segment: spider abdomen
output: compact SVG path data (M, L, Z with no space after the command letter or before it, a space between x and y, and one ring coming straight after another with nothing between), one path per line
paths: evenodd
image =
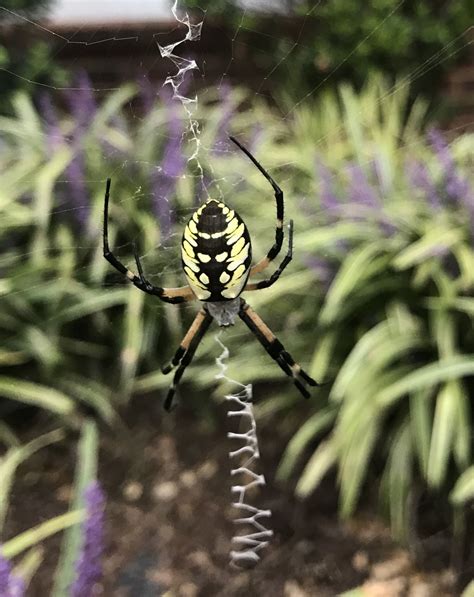
M251 245L250 238L246 225L237 213L221 202L212 199L195 211L185 228L181 245L182 265L189 284L199 300L215 302L236 299L241 293L247 280L250 268L251 258Z

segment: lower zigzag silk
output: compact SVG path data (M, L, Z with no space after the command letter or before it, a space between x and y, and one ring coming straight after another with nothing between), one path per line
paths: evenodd
M259 459L259 449L256 431L256 423L252 406L252 384L245 385L226 376L227 364L223 361L229 358L229 351L220 339L221 333L214 337L223 350L222 354L215 360L220 370L215 379L224 379L241 387L241 391L234 394L226 395L225 399L229 402L229 409L227 414L229 418L240 418L242 425L246 426L247 430L241 433L231 432L227 433L228 438L241 442L241 446L229 452L230 459L239 462L239 466L231 469L231 476L239 478L240 483L232 485L231 489L232 495L237 497L232 504L243 516L235 519L234 524L240 526L244 532L233 537L232 542L235 547L230 553L230 562L232 566L239 568L246 568L254 566L260 559L260 551L269 544L269 540L273 535L273 531L265 527L260 520L271 517L271 511L261 509L247 502L247 493L256 487L265 485L264 475L255 472L255 464Z

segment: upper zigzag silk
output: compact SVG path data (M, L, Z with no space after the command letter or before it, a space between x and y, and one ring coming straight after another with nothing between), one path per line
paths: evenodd
M208 301L221 301L235 299L240 295L248 278L251 261L251 241L246 225L238 214L223 203L214 199L210 199L195 211L184 230L181 246L181 252L183 268L189 284L199 300Z

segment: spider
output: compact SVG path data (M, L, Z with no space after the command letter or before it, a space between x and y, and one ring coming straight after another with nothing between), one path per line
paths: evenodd
M251 153L234 137L229 138L248 157L273 187L277 212L274 244L263 259L251 266L251 241L247 227L237 212L218 200L210 199L195 211L185 227L181 244L182 266L189 285L177 288L164 288L151 284L144 275L137 249L134 244L134 255L138 274L134 273L119 261L110 249L108 241L108 210L111 179L107 178L104 207L103 252L106 260L116 269L127 277L137 288L166 302L176 304L197 299L202 302L202 306L170 362L161 368L164 375L176 368L172 384L164 402L164 407L168 412L172 407L176 388L193 357L197 348L213 319L222 327L233 325L238 315L254 334L268 353L293 382L304 397L309 398L310 394L306 386L320 386L295 361L259 316L241 296L242 292L268 288L275 283L292 259L293 245L293 220L289 224L288 251L278 267L267 279L256 282L248 282L249 278L264 271L280 252L284 238L283 222L284 214L284 201L283 192L273 179Z

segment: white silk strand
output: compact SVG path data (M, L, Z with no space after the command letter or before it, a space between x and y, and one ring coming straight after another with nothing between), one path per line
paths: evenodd
M226 376L228 366L224 361L229 358L229 351L220 338L221 332L214 338L224 352L215 360L220 370L215 379L224 379L240 387L241 391L234 394L225 395L225 399L229 402L229 409L227 414L229 418L239 418L247 430L241 433L229 432L227 437L240 443L240 447L229 452L229 459L240 462L238 467L231 469L231 476L239 478L239 484L232 485L231 489L232 495L237 497L231 504L244 516L234 519L234 524L242 527L247 532L233 536L232 542L236 549L230 551L230 563L235 567L241 568L255 565L260 559L259 552L269 544L269 540L273 535L273 531L266 528L260 520L271 517L271 511L261 509L247 502L247 492L253 488L266 485L264 475L255 472L255 464L259 459L260 455L256 430L256 423L252 406L252 384L245 385Z

